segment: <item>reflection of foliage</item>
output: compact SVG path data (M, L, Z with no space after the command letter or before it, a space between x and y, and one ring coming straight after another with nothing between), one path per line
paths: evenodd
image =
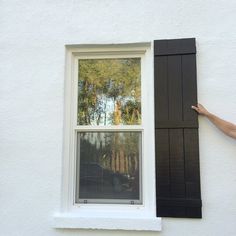
M135 174L135 173L140 168L138 167L140 152L140 132L88 132L84 133L80 133L80 161L83 163L97 163L105 169L109 169L115 172L125 173L131 176Z
M139 124L141 121L141 111L140 100L141 96L140 65L140 58L128 58L126 59L93 59L79 60L79 81L78 88L79 86L78 103L78 120L80 125L102 124L106 125L107 123L114 124ZM114 107L110 107L112 103Z
M129 125L133 124L137 124L141 123L141 113L140 115L141 107L141 103L137 101L133 101L129 100L122 106L121 111L122 115L122 119L124 122L124 123Z

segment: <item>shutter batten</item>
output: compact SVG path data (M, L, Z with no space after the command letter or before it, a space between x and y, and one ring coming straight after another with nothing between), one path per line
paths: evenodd
M195 54L196 52L195 39L193 38L189 38L191 39L180 39L162 40L155 40L154 43L154 55L156 56L177 55L182 54L180 55L189 54Z
M197 100L196 67L196 54L195 39L161 40L154 41L154 66L155 88L155 120L156 166L156 172L157 212L157 216L201 218L201 203L200 184L198 138L198 121L197 114L191 109L191 105L196 104Z

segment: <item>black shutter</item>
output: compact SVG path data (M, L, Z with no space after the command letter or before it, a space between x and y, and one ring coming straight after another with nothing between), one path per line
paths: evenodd
M155 88L155 131L156 153L156 183L157 205L157 216L176 217L201 218L201 201L200 184L199 161L198 128L198 118L196 113L191 108L192 105L197 103L196 66L196 50L194 37L187 39L161 40L154 41L154 66Z

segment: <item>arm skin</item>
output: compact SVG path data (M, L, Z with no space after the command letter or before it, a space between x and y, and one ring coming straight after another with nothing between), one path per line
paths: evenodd
M234 125L234 124L224 120L211 113L205 108L200 104L196 105L198 106L192 106L192 110L193 109L199 113L199 114L204 116L208 118L214 125L227 135L235 139L236 139L236 125Z

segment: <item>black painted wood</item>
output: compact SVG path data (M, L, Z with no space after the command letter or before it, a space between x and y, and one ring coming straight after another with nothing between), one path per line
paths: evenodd
M158 121L156 118L156 128L161 128L159 129L164 128L162 129L171 128L198 128L198 123L197 123L194 121L187 121L189 120L181 121L172 121L174 120ZM157 112L156 113L157 115Z
M154 54L155 56L170 55L177 55L190 54L194 54L196 53L195 38L189 38L187 39L180 39L162 40L155 40L154 43Z
M160 138L156 139L155 138L156 145L155 143L156 149L156 155L158 156L158 160L156 157L156 166L158 166L158 171L156 172L156 176L158 180L157 182L156 180L156 188L157 198L163 198L161 197L169 198L170 196L170 159L165 157L169 156L170 152L169 147L169 130L167 129L156 129L155 132L155 136Z
M197 114L191 109L191 105L197 103L196 63L196 54L195 39L189 39L165 40L158 40L154 41L154 61L155 93L155 126L156 160L156 185L157 207L157 216L201 218L201 202L198 141L198 123Z
M155 122L157 126L159 122L164 122L169 119L167 118L169 117L168 106L168 76L167 57L162 56L164 57L156 57L154 61L154 69L155 77L162 78L164 79L155 80L155 87L156 85L155 91L162 91L160 92L155 92L155 110L159 115L155 117Z

